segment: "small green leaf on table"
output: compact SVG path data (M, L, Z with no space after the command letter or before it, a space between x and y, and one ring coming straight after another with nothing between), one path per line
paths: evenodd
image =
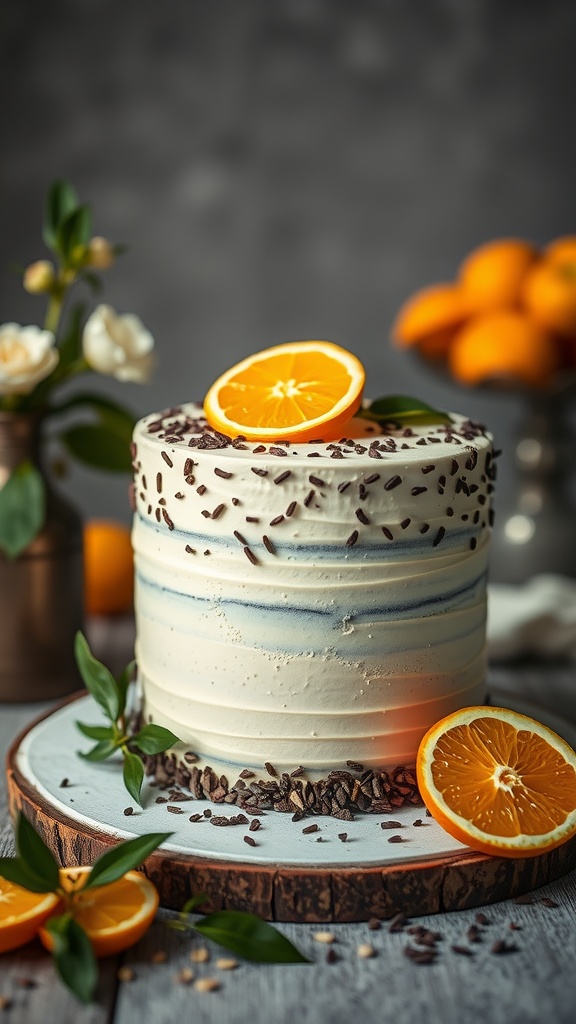
M56 891L59 885L59 867L52 853L27 819L20 812L16 824L16 844L18 856L0 859L0 876L33 892L39 893Z
M51 851L24 815L20 814L18 818L16 829L16 845L19 856L31 870L46 880L53 891L59 886L59 867Z
M63 982L82 1003L88 1004L93 997L98 980L98 965L90 941L86 933L70 913L52 917L45 925L54 942L53 954L57 971Z
M239 911L218 911L203 918L193 925L194 930L224 947L251 961L273 963L310 963L291 942L274 927L253 914Z
M92 888L109 884L119 879L128 871L133 870L140 866L152 852L172 836L172 832L165 833L151 833L125 841L117 845L98 858L93 866L84 889Z
M8 881L21 886L31 892L38 893L46 893L54 891L54 887L45 877L38 874L28 867L28 865L19 857L7 857L5 858L0 858L0 876Z
M44 524L46 502L44 481L38 469L28 460L24 460L12 473L0 492L0 547L10 559L17 558L32 542Z

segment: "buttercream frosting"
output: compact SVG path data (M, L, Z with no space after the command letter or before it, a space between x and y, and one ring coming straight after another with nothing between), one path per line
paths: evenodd
M355 419L339 443L260 444L219 434L207 426L200 406L191 404L145 417L135 428L133 448L135 510L133 532L136 573L137 656L146 718L173 730L185 746L213 764L260 767L269 760L281 771L301 764L314 773L325 773L353 760L371 767L413 763L419 742L428 727L458 707L484 702L485 693L485 631L487 554L495 466L491 439L482 426L453 413L450 422L399 427Z

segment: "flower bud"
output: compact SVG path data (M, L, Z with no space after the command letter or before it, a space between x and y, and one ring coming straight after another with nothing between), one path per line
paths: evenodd
M115 258L113 247L107 239L101 236L94 236L89 242L87 258L87 264L96 269L105 270L111 267Z
M28 266L24 272L23 283L25 290L32 294L40 294L49 292L54 284L55 278L54 268L51 262L47 260L38 260Z

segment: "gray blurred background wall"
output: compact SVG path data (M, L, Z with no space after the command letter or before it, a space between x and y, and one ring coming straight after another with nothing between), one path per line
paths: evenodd
M502 444L508 444L521 406L518 399L463 391L437 378L388 344L390 325L400 304L415 288L453 277L460 259L475 245L492 237L515 235L540 242L575 230L576 138L574 128L576 10L573 0L43 0L3 0L0 9L0 239L0 321L39 322L43 302L25 294L11 266L44 256L39 229L44 190L53 179L66 176L94 209L96 231L131 248L106 277L106 299L120 311L137 313L157 337L158 367L152 384L141 387L99 379L97 386L127 401L140 413L200 397L219 372L251 351L292 338L326 337L354 350L366 364L369 394L404 391L488 421ZM87 514L129 518L125 480L74 468L64 485Z

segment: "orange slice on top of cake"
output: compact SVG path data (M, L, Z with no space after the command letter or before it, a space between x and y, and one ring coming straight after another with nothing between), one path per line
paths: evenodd
M312 340L282 344L251 355L221 375L207 393L204 404L205 416L212 427L230 436L241 435L250 440L278 440L305 441L313 439L333 440L339 437L343 428L360 406L365 378L364 367L354 355L331 342Z

